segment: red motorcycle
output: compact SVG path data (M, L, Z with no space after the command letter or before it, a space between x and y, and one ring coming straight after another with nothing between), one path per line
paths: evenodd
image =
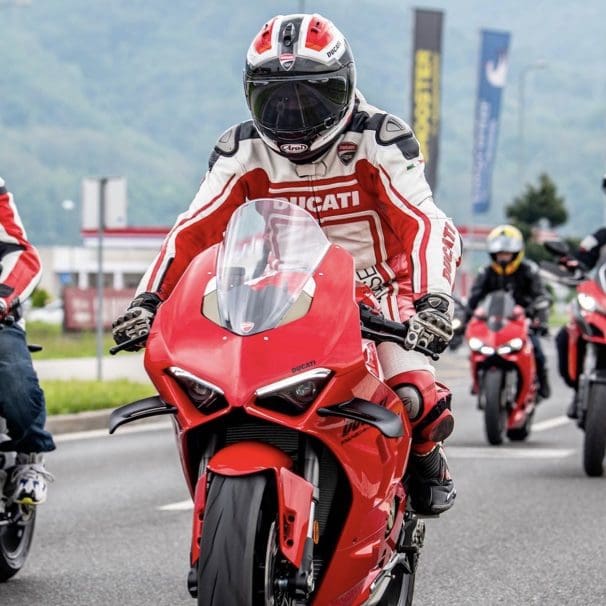
M478 395L478 408L484 411L486 437L491 445L502 444L505 433L511 441L523 441L530 435L532 420L538 398L538 383L533 346L529 336L530 322L523 307L516 304L511 294L505 290L498 290L489 294L477 308L466 329L466 337L470 351L471 370L473 382L472 393Z
M172 414L184 473L194 503L189 590L202 606L275 604L356 605L404 605L412 602L416 566L424 535L424 524L407 505L406 471L411 445L411 427L399 397L383 382L375 342L390 340L425 352L422 328L391 322L355 301L354 260L345 249L329 243L319 225L305 210L280 200L255 200L242 205L232 216L223 243L203 252L192 261L169 298L160 307L146 343L145 367L160 395L119 408L111 415L110 432L126 422L157 414ZM441 386L443 398L450 398L450 391Z
M34 534L36 518L36 506L17 503L13 500L13 496L8 491L9 476L13 467L17 461L17 453L13 451L0 451L0 583L6 582L21 570L24 565L29 554ZM0 443L10 441L6 420L0 416ZM42 347L38 345L29 344L28 349L32 352L40 351ZM14 316L10 315L4 319L5 324L14 322ZM0 324L1 331L4 324Z
M583 454L583 463L586 474L593 477L602 476L604 472L603 463L606 450L606 265L603 261L595 267L592 279L570 256L568 244L558 241L544 243L548 251L560 258L560 263L542 262L541 267L547 276L565 285L576 289L576 297L572 300L570 318L566 328L568 335L568 358L567 369L570 381L577 386L578 426L585 431Z

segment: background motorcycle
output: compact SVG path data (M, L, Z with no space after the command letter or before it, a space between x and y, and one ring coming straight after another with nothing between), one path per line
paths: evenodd
M478 407L484 411L486 437L490 444L497 445L502 444L505 433L510 440L518 441L526 439L530 433L532 420L538 396L538 384L533 346L529 336L530 325L524 308L516 304L511 293L505 290L498 290L489 294L476 309L466 328L466 337L468 342L473 384L471 392L478 395Z
M119 408L111 416L110 431L129 421L156 414L173 414L183 470L194 502L189 589L200 605L244 604L395 605L411 604L417 560L424 536L424 523L408 508L404 477L411 446L411 428L399 397L383 382L374 341L392 341L437 357L426 349L430 338L420 324L409 326L389 321L354 300L354 259L341 247L330 244L316 221L301 208L276 199L245 203L232 215L224 242L200 254L190 264L169 298L160 306L146 344L145 366L160 395ZM448 405L451 393L441 385L440 395ZM117 352L129 343L111 349Z
M565 328L568 333L568 373L572 381L578 384L577 394L578 426L585 431L583 451L583 465L587 476L602 476L604 472L603 463L606 450L606 264L603 260L595 267L592 278L572 259L568 245L560 241L551 241L544 244L548 251L560 258L560 263L545 261L541 263L541 267L546 276L576 290L576 296L571 305L569 321ZM582 369L578 363L579 359L583 359Z
M465 337L466 321L467 318L466 313L466 306L461 299L453 295L454 307L454 312L452 324L453 332L453 336L449 343L449 350L456 351L460 347L463 342Z
M16 464L16 452L5 452L0 450L0 582L5 582L17 573L24 565L30 549L33 537L36 517L36 506L17 504L11 500L11 495L6 493L10 469ZM6 420L0 416L0 445L10 439L7 433ZM33 352L42 350L39 345L28 345L29 350ZM14 321L13 317L9 316L4 321ZM4 325L0 323L0 331Z

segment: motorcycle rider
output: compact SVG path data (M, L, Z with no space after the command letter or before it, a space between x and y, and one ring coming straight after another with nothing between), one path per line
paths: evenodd
M280 198L302 206L315 217L331 241L351 251L356 261L357 279L373 292L384 315L400 322L412 317L422 322L433 352L443 352L451 335L452 301L451 295L456 266L460 260L460 238L451 220L435 205L424 174L423 158L410 127L398 118L371 106L356 88L356 68L348 41L332 22L317 14L278 15L266 23L250 45L245 62L244 91L252 119L228 129L218 140L210 158L208 170L189 209L180 216L143 279L127 312L114 321L114 338L118 344L148 332L159 304L167 298L194 255L220 241L232 212L249 198ZM438 514L452 507L456 494L441 443L450 434L454 425L449 403L437 397L434 370L422 353L404 350L391 342L379 345L379 354L387 381L404 401L414 430L411 500L418 513ZM411 384L412 370L420 371L423 383Z
M572 273L578 272L583 274L593 269L606 253L606 227L602 226L592 233L588 235L581 241L577 250L569 257L562 259L562 264ZM558 332L555 339L558 358L558 364L560 375L569 387L574 388L574 394L566 413L569 418L578 419L578 404L577 399L578 381L571 378L568 369L569 332L564 325ZM585 350L583 339L577 339L577 368L582 368ZM602 178L602 190L606 195L606 173Z
M47 482L52 480L52 476L45 470L42 453L54 450L55 445L51 434L44 429L46 411L44 395L37 378L26 342L26 335L21 318L21 303L27 299L40 279L41 265L37 251L29 242L11 193L7 189L4 180L0 178L0 383L0 415L6 419L10 440L0 443L0 452L17 451L16 466L7 470L0 469L0 494L5 483L5 494L18 503L36 505L43 503L47 495Z
M524 239L519 229L512 225L505 224L498 226L491 230L487 237L486 243L491 262L486 266L480 269L472 285L467 304L467 320L471 317L479 302L491 292L504 289L511 292L516 303L524 308L533 321L534 330L528 333L533 345L539 383L539 395L543 398L548 398L551 393L545 356L540 343L539 335L548 335L547 319L548 305L550 299L539 273L538 266L533 262L524 258ZM539 305L539 301L543 303L544 307Z

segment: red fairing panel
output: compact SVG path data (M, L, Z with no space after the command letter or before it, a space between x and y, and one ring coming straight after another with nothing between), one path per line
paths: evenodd
M201 314L203 294L215 274L216 246L196 257L182 277L176 290L159 308L147 346L145 366L163 400L177 406L178 438L183 456L184 472L193 494L197 482L192 559L198 559L194 536L199 536L204 496L199 493L206 481L197 479L198 469L188 467L187 436L190 431L239 409L248 415L307 434L325 445L339 463L351 490L351 504L331 562L315 595L315 604L338 604L344 587L354 588L361 600L380 571L381 557L395 546L405 500L401 479L406 466L411 444L411 429L400 399L367 368L360 334L359 313L354 294L352 259L341 247L332 245L314 273L315 293L309 312L299 319L258 334L239 336L219 326ZM279 485L281 515L296 512L284 535L283 553L294 562L299 561L308 522L310 495L307 483L288 470L283 455L264 454L255 447L251 457L248 444L242 444L242 450L218 453L211 467L218 473L255 473L264 465L272 469ZM330 369L334 374L307 412L291 416L255 405L255 389L303 371L320 367ZM388 439L371 426L343 418L319 416L316 411L322 407L348 401L354 398L375 402L401 417L404 429L402 437ZM223 389L228 406L207 416L197 410L184 393L164 371L169 366L177 366ZM386 538L384 530L394 502L398 502L397 522Z

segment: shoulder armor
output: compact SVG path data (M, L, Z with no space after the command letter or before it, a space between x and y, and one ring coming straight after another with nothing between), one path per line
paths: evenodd
M405 158L409 160L418 157L420 152L419 144L412 131L409 125L399 118L390 114L385 114L376 133L376 140L379 145L386 146L393 144L397 145Z
M217 141L211 154L209 162L209 169L212 169L214 165L220 156L230 157L236 154L239 148L240 141L254 138L258 138L258 134L251 120L231 127L222 134Z

